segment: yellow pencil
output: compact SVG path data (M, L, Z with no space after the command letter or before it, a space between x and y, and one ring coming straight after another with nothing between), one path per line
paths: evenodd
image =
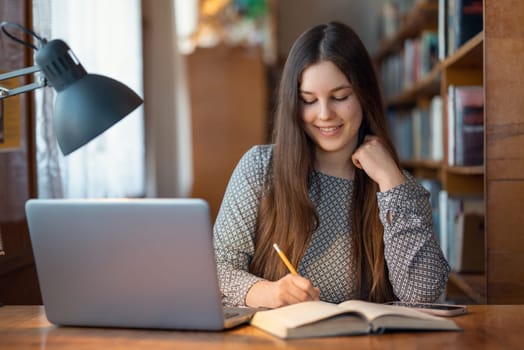
M286 266L290 272L294 275L298 275L298 273L286 256L281 250L277 244L275 242L273 246L277 252L279 256Z

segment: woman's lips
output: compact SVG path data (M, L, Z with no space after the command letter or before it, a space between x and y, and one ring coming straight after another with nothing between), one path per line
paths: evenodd
M342 128L342 124L338 126L321 127L317 127L317 128L323 136L324 135L330 136L335 134Z

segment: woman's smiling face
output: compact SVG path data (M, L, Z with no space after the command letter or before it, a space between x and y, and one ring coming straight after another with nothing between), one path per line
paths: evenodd
M345 75L330 61L321 61L308 67L302 72L299 90L301 105L301 114L305 132L312 139L316 146L316 151L321 153L325 152L333 153L344 152L349 155L353 152L357 145L359 128L362 121L362 109L357 97L354 93L351 85Z

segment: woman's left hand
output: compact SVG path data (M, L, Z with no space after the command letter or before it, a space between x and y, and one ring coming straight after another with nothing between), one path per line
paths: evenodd
M382 192L386 191L405 182L405 179L401 171L378 137L371 135L366 135L362 144L355 151L352 156L352 161L355 166L365 171L368 176L378 184Z

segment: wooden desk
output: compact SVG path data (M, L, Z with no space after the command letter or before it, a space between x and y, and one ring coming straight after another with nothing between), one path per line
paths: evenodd
M411 332L376 335L289 340L285 341L267 334L253 327L243 326L227 332L197 332L146 330L108 329L57 327L48 323L42 306L8 306L0 307L0 348L4 350L16 349L182 349L212 350L217 349L272 349L276 348L287 349L338 349L346 348L357 349L436 349L442 350L455 349L524 349L524 305L491 306L479 305L471 305L468 315L453 318L465 330L461 332Z

